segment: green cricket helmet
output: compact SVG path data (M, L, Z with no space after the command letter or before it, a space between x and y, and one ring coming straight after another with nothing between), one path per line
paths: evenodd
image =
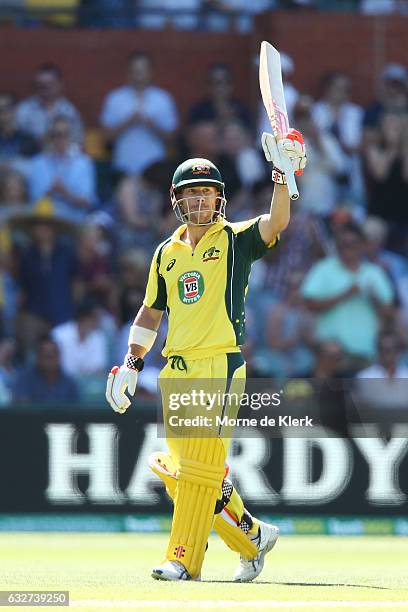
M189 223L195 225L206 225L215 223L219 219L225 217L225 207L226 203L225 192L225 186L222 180L221 174L216 166L209 160L202 158L193 158L185 161L176 168L173 177L170 192L172 206L177 218L184 223ZM201 208L201 203L198 210L190 210L189 201L197 197L177 198L178 194L186 187L192 187L196 186L211 186L216 187L219 193L215 210L205 207ZM213 212L209 220L204 222L200 222L200 213L205 213L210 211ZM203 196L203 201L210 196Z

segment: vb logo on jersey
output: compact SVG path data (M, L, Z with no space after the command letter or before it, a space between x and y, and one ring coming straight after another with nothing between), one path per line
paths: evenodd
M220 250L213 246L209 248L209 249L205 251L202 257L202 261L205 262L213 260L219 260L220 258L219 254Z
M200 300L204 292L204 280L202 276L198 271L194 271L184 273L179 279L178 282L179 296L181 300L184 304L191 304L195 303Z

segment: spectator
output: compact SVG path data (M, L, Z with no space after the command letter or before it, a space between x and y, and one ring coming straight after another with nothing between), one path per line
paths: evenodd
M358 369L374 358L377 338L382 319L389 319L393 314L392 302L393 298L392 286L387 276L379 266L363 260L364 244L362 231L357 225L349 224L337 233L337 256L326 258L316 263L307 274L302 287L302 293L310 310L316 314L316 331L318 340L336 340L348 356L347 369Z
M387 331L380 334L378 341L378 352L377 361L369 367L357 373L357 377L356 390L358 397L367 407L372 408L388 409L393 408L402 408L406 411L408 392L408 367L401 363L402 346L398 335L393 332Z
M254 264L251 278L262 294L257 297L258 301L277 299L282 299L288 292L289 288L288 281L293 273L304 275L317 260L328 252L328 241L327 232L321 223L307 210L300 206L291 209L291 221L281 238L281 248L276 249L276 253L270 252L263 258ZM272 191L270 181L262 187L262 184L258 186L253 198L256 205L255 214L262 214L271 199ZM251 300L251 293L248 298Z
M138 7L140 11L138 22L139 27L150 30L155 30L162 29L169 26L177 30L193 30L198 29L200 22L200 11L204 0L139 0Z
M339 72L332 72L325 76L322 83L323 94L321 99L315 103L312 111L313 119L320 130L330 132L336 139L343 151L347 163L344 192L352 202L362 204L364 199L363 181L361 163L359 155L362 137L362 129L363 109L350 101L351 87L351 80L346 74Z
M61 355L61 361L64 371L75 379L97 375L105 375L108 367L109 357L107 339L99 324L98 309L95 301L89 298L83 300L81 304L77 307L75 319L55 327L52 331L52 336L59 348Z
M321 341L315 347L315 363L313 368L306 376L314 387L313 402L310 410L318 410L316 421L328 431L335 432L340 437L347 437L349 433L349 422L353 417L348 405L348 385L347 381L337 379L349 379L350 373L345 369L344 354L340 345L334 341Z
M41 404L65 405L77 403L79 398L77 386L73 380L65 374L60 365L60 356L57 344L50 338L46 336L39 339L36 349L36 361L34 366L30 367L19 376L14 388L14 401L19 402L31 402Z
M404 113L408 112L408 72L406 68L399 64L392 63L387 65L382 72L377 100L372 103L366 108L363 120L364 132L364 139L367 144L372 144L376 139L376 134L375 130L379 127L383 114L389 112Z
M0 174L0 205L2 209L12 207L15 211L17 207L26 207L28 203L27 186L24 176L19 172L15 170L9 169Z
M317 380L324 381L339 377L343 374L342 365L344 355L341 346L335 341L328 340L317 343L315 347L315 360L314 367L307 376Z
M370 216L365 219L362 228L366 244L365 255L370 262L378 265L383 268L390 277L396 287L404 275L408 273L408 259L389 250L385 247L389 232L387 224L384 220L378 217Z
M234 119L238 120L247 127L250 127L250 117L248 109L238 100L232 96L234 87L233 78L230 68L224 64L215 64L209 67L207 78L208 77L209 97L195 104L190 110L188 114L188 125L204 122L216 122L218 129L229 120Z
M78 260L78 283L80 287L79 292L83 298L87 295L95 299L97 303L104 306L108 311L113 312L115 308L114 295L114 288L112 274L111 263L112 247L109 235L107 231L102 224L89 220L81 229L76 248Z
M222 151L222 144L220 138L219 130L215 121L206 121L208 120L195 123L189 127L187 134L187 156L191 158L200 157L213 161L219 169L223 178L225 184L226 196L229 201L229 206L231 210L231 199L238 194L242 186L238 174L235 161L231 156Z
M119 184L116 193L116 199L121 227L118 238L121 250L133 247L139 247L151 252L159 240L160 218L163 207L163 199L160 192L148 179L145 172L142 176L124 177Z
M31 201L35 201L46 196L51 198L58 214L72 221L82 221L88 209L96 202L96 181L94 164L90 157L80 151L77 145L73 142L70 121L63 117L56 117L53 121L48 136L48 146L46 150L35 157L32 161L28 182Z
M35 141L30 134L16 128L15 123L15 96L10 92L4 91L0 93L0 170L5 171L11 169L23 171L26 167L28 158L38 152L38 147Z
M389 112L383 114L377 134L377 141L367 144L365 152L367 176L369 188L368 209L371 214L379 216L387 221L390 225L390 233L388 243L389 248L398 252L408 252L406 229L408 218L407 208L404 203L408 201L408 114L403 115Z
M173 99L169 93L152 84L153 66L150 56L144 53L138 52L130 54L128 61L128 84L121 87L109 93L104 102L101 117L101 123L105 130L107 140L113 145L113 165L116 170L126 174L139 175L150 165L166 157L166 147L171 140L178 126L178 119L176 107Z
M283 85L286 105L290 126L293 122L293 113L295 105L299 97L299 92L291 82L295 69L294 61L290 56L285 53L280 53ZM258 114L258 125L257 129L259 143L263 132L271 133L271 126L264 104L260 100ZM258 71L259 67L259 58L257 54L255 63Z
M35 91L34 95L20 102L16 111L16 122L17 128L32 135L36 139L40 141L46 136L55 118L63 116L70 122L73 140L78 143L82 141L83 135L81 119L78 111L69 100L63 96L63 83L61 70L55 64L43 64L36 72L34 79L34 85Z
M86 28L101 28L105 27L110 28L129 28L135 25L136 21L136 13L139 0L133 0L133 2L128 0L80 0L78 10L78 26Z
M222 147L224 152L234 159L238 176L242 185L247 188L251 188L256 182L262 180L266 175L266 166L264 158L256 148L252 146L250 134L248 130L243 124L236 120L230 120L224 126L222 134Z
M365 369L358 372L357 377L360 378L383 379L404 378L408 378L408 367L400 363L402 351L402 347L400 339L398 335L391 331L385 331L379 335L378 342L378 356L377 362ZM405 395L405 400L407 399L407 395Z
M0 406L10 403L14 386L16 382L16 370L14 362L16 351L16 343L14 339L10 337L3 337L0 341Z
M307 171L299 179L299 184L302 194L302 207L322 216L328 215L340 201L341 197L339 185L339 181L343 180L347 172L347 160L336 138L329 132L319 130L312 116L312 100L306 96L302 96L295 105L294 114L294 125L303 133L307 147L308 165Z
M383 15L396 13L400 12L402 14L408 14L408 5L406 0L360 0L360 10L363 14L370 15Z
M15 316L17 293L17 288L13 277L16 265L16 260L13 245L14 240L18 241L20 236L13 234L10 222L16 214L20 214L26 212L28 208L28 202L25 178L17 171L10 169L0 175L0 295L0 306L2 310L2 322L11 334L13 331L13 323Z
M122 253L119 259L119 281L117 285L119 289L118 299L119 307L119 320L121 324L126 325L134 319L135 314L142 304L145 291L145 285L148 274L148 259L144 250L140 249L129 249Z
M51 202L45 200L40 202L31 214L18 216L14 219L12 227L20 228L29 235L30 240L27 246L21 250L18 256L16 279L20 289L22 310L19 318L18 335L24 348L31 348L38 338L48 332L51 326L57 325L72 319L74 311L74 300L75 286L77 282L78 264L73 247L61 234L72 233L75 227L53 214Z
M309 313L305 312L299 291L302 276L292 272L289 279L287 292L283 299L272 305L267 316L266 327L266 347L257 352L255 363L257 372L264 376L283 377L302 376L309 371L313 363L313 354L310 348L312 343L313 333L313 320Z
M353 153L359 151L361 142L361 124L363 111L361 107L355 104L350 101L351 87L350 79L346 74L339 72L333 72L328 74L323 78L322 85L323 94L321 99L314 104L312 115L318 127L322 130L330 131L339 141L346 153Z
M253 26L254 16L259 14L269 9L276 8L277 3L276 0L251 0L250 3L245 0L207 0L207 12L206 25L210 30L223 31L229 30L232 22L237 32L246 33L252 30Z

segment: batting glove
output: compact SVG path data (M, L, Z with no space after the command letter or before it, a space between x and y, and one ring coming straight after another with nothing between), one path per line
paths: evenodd
M133 396L135 392L138 376L138 370L129 368L125 365L120 366L122 367L114 366L108 376L106 391L106 399L114 411L123 414L131 404L131 402L125 392L127 391L130 396Z
M277 183L286 184L286 179L284 173L279 169L283 166L282 161L282 156L284 155L289 158L294 172L296 176L301 176L306 165L307 159L304 140L302 134L295 129L291 129L285 138L277 142L274 135L264 132L261 140L266 160L273 163L274 168L272 174L272 180Z

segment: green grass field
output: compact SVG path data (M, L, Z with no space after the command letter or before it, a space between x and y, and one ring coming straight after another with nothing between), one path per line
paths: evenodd
M211 537L203 571L203 582L166 583L152 580L149 571L162 557L168 538L164 535L118 534L2 533L0 537L0 590L21 589L33 589L70 590L71 607L95 611L104 610L163 610L167 609L194 610L206 609L277 610L408 610L408 539L387 537L281 537L275 548L268 556L263 573L253 584L235 584L229 581L237 564L237 556L226 548L215 536ZM24 607L24 609L39 611L38 607ZM66 609L54 607L46 609Z

